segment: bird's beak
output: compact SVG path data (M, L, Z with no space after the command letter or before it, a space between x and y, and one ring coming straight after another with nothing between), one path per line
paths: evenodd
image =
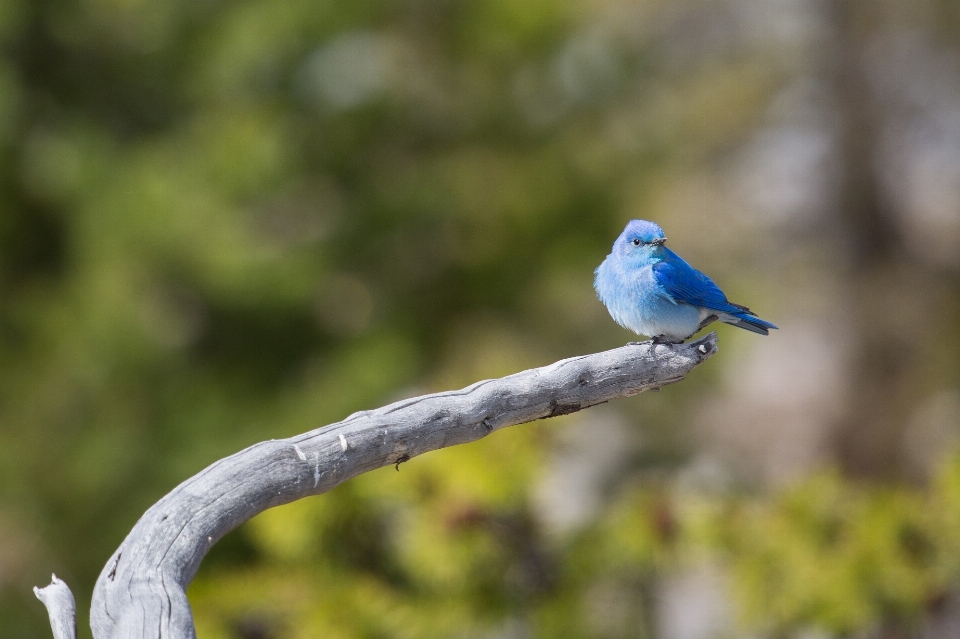
M667 238L659 238L661 239L654 240L649 243L657 246L661 246L665 243Z

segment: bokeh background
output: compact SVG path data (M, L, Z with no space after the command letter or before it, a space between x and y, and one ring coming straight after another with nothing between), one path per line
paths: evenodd
M526 425L358 478L330 493L266 512L213 548L189 592L201 638L428 639L432 638L859 639L960 637L960 259L960 3L953 0L3 0L0 4L0 635L49 637L45 611L29 590L56 572L78 593L83 638L91 588L105 561L144 510L179 482L221 457L260 440L297 434L399 398L459 386L633 340L609 318L592 291L592 273L627 220L639 216L662 224L673 248L782 330L764 338L720 325L720 352L681 384L567 417Z

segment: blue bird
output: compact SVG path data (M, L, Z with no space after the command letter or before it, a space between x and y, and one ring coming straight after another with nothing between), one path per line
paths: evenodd
M666 239L662 230L657 224L642 220L631 220L614 243L611 252L596 270L594 286L598 296L618 324L636 333L648 336L660 343L680 343L714 321L718 320L765 336L777 326L758 317L746 307L729 302L723 292L709 277L692 267L678 255L664 246Z

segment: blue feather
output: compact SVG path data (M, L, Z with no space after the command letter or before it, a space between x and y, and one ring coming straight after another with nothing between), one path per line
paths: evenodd
M725 295L709 277L695 269L670 249L663 246L664 258L652 266L656 282L676 301L733 314L747 309L742 306L730 303Z
M730 302L718 286L707 276L691 266L678 255L663 245L666 239L660 227L653 223L641 220L632 220L614 244L612 251L596 271L595 285L598 295L618 323L640 334L684 340L712 321L717 320L766 336L775 325L759 318L748 307Z

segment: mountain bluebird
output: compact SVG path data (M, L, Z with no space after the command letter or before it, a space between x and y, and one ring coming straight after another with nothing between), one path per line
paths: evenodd
M777 326L758 317L746 307L729 302L725 295L711 279L691 266L674 252L664 246L666 239L662 230L657 224L642 220L631 220L615 242L611 252L596 270L594 286L600 299L618 324L636 333L652 337L657 343L678 343L688 338L712 322L718 320L763 335Z

